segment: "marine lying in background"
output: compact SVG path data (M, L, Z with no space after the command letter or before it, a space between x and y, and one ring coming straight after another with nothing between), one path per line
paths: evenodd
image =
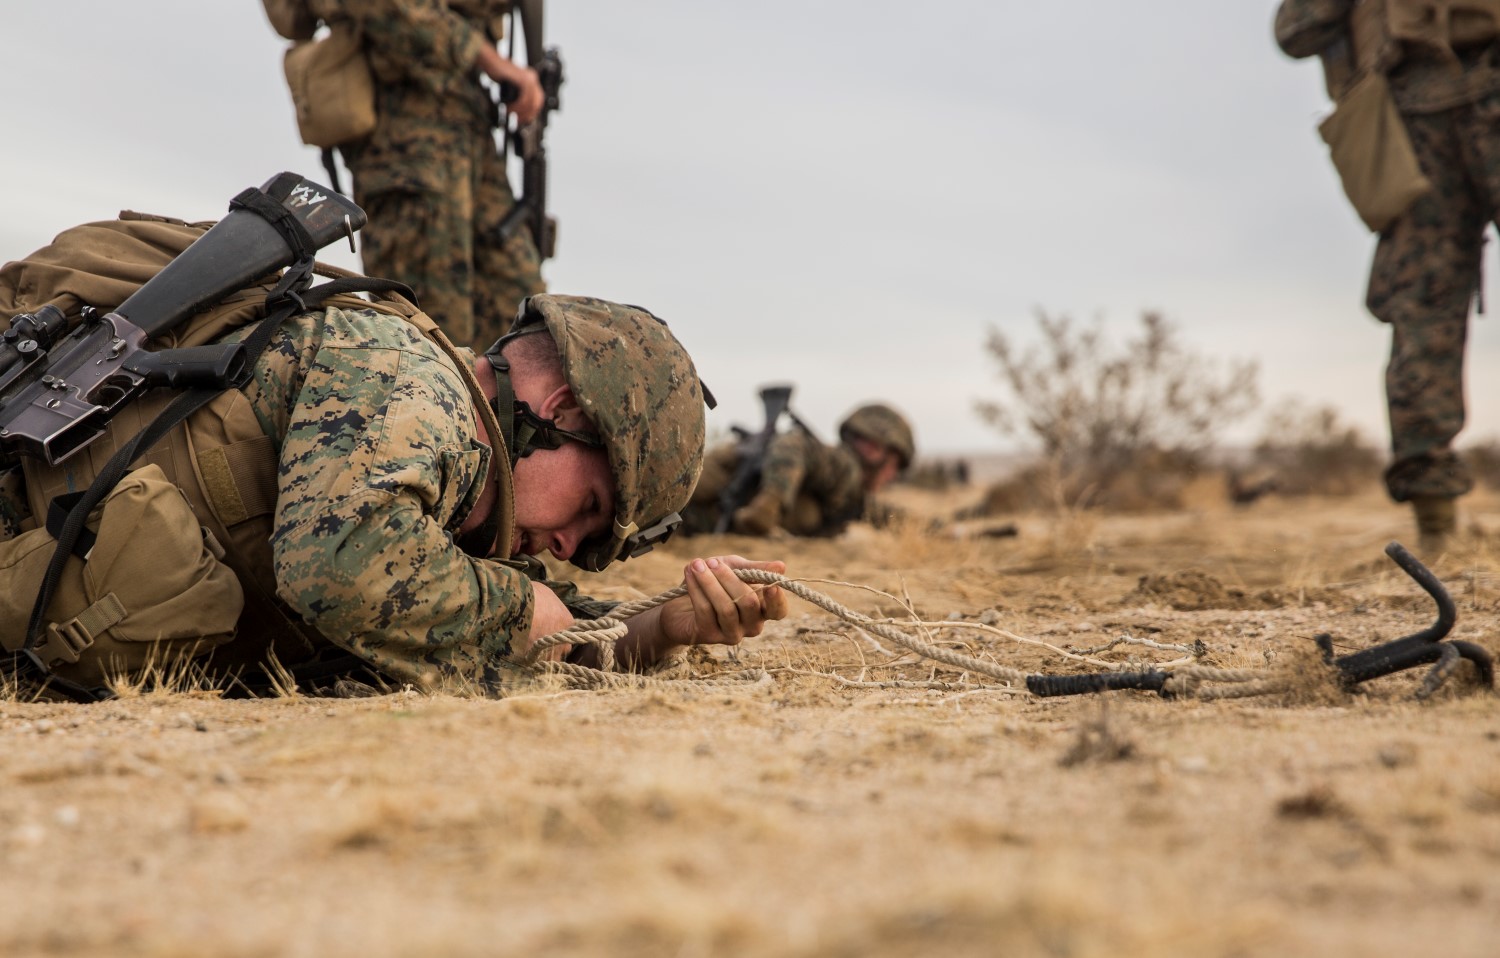
M856 408L839 425L839 445L826 445L790 408L791 386L768 386L760 393L765 409L765 424L755 433L736 426L737 437L708 452L703 474L683 515L684 534L731 531L742 535L765 536L781 531L800 536L834 537L859 518L877 522L890 512L876 503L875 495L909 467L915 455L913 432L906 418L884 403L869 403ZM791 422L790 430L777 429L783 417Z

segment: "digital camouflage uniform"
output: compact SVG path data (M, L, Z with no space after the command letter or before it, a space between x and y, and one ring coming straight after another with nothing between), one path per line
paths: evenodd
M546 581L546 568L533 557L473 558L512 544L516 518L510 464L533 447L555 448L535 432L548 422L520 415L523 403L487 401L471 350L449 344L432 319L398 297L333 294L318 309L263 326L270 279L230 294L150 342L150 347L199 347L263 334L269 340L241 387L223 390L155 442L134 451L134 469L113 489L135 497L112 511L113 492L92 516L99 546L63 563L64 581L49 603L37 655L62 680L98 683L105 669L136 669L156 655L174 658L210 652L205 671L220 678L275 659L314 680L349 667L350 653L395 680L431 685L454 679L493 688L491 665L532 628L531 579L552 590L576 618L596 619L614 605L582 598L570 584ZM552 341L559 372L590 421L614 479L614 521L574 549L573 564L594 570L645 551L665 536L697 481L702 464L706 397L690 357L663 321L644 310L580 296L540 295L528 298L516 332ZM64 231L48 246L0 268L0 322L47 307L77 317L86 303L108 312L134 295L215 225L131 212ZM0 467L0 644L15 651L56 540L42 524L60 497L86 490L180 393L151 388L113 411L96 438L59 463L4 451ZM488 487L497 493L487 523L454 539ZM514 388L503 362L491 367L497 396ZM28 352L27 341L10 338L10 350ZM198 609L183 604L189 594L204 597ZM481 444L476 415L495 450Z
M363 270L369 275L396 279L413 287L425 312L437 320L454 342L481 352L504 333L524 296L545 291L538 254L527 230L519 227L502 243L495 228L515 203L494 136L493 105L475 62L481 45L497 41L509 0L315 0L314 9L352 18L361 29L377 89L378 126L369 139L340 148L354 179L354 198L370 218L361 234Z
M271 550L281 597L318 632L397 680L426 685L454 676L480 677L482 661L507 652L513 639L528 632L533 609L527 577L515 568L463 553L452 537L482 492L490 451L477 441L472 398L451 361L407 322L375 312L331 309L299 316L281 325L244 391L264 429L280 449Z
M801 429L776 434L768 445L756 491L773 493L779 506L779 525L792 534L804 536L833 536L841 532L850 521L861 517L866 507L862 468L857 454L848 445L826 446ZM684 514L684 530L690 534L713 532L719 516L719 496L729 484L740 464L742 452L739 442L727 442L710 451L705 461L703 474Z
M1367 304L1374 316L1392 326L1392 348L1385 376L1393 458L1385 477L1389 494L1397 501L1460 496L1472 487L1470 472L1451 447L1464 422L1463 364L1469 309L1479 287L1483 233L1500 208L1500 50L1493 41L1456 49L1456 58L1434 50L1407 48L1388 76L1392 96L1402 116L1422 171L1434 186L1380 235L1370 275ZM1347 38L1351 0L1283 0L1275 20L1275 36L1282 49L1293 58L1325 54Z
M777 435L769 444L761 475L760 490L773 492L782 505L785 528L796 535L835 535L864 514L866 503L861 462L856 452L849 445L826 446L804 431L797 429Z
M891 445L901 457L904 468L913 453L910 426L890 408L875 403L857 409L841 426L842 442L835 446L825 445L801 427L775 435L767 446L751 509L766 505L763 496L771 499L775 523L790 533L803 536L834 536L842 532L850 522L863 517L879 519L874 501L865 489L865 470L860 455L848 441L859 431L850 425L868 424L864 418L876 414L880 428L865 431L866 438ZM684 515L684 527L693 534L712 531L720 514L719 497L734 476L742 458L741 444L731 441L710 452L701 480ZM762 530L752 527L735 530L759 535Z
M476 440L473 400L451 359L403 319L371 310L327 309L294 316L279 327L242 393L276 450L275 505L270 536L276 593L312 629L311 636L351 653L392 679L429 687L451 680L490 682L492 657L507 655L513 641L529 632L533 610L529 580L546 576L542 563L524 556L505 561L474 558L456 546L453 537L481 493L491 451ZM281 621L280 634L291 628L275 608L253 607L257 594L247 588L240 638L213 652L212 667L233 668L256 661L266 639L261 623ZM31 516L19 468L0 474L0 517L5 540ZM595 618L609 607L578 595L568 583L545 582L578 614ZM277 649L307 649L292 635L278 634ZM313 641L313 654L333 651ZM215 415L205 408L189 420Z

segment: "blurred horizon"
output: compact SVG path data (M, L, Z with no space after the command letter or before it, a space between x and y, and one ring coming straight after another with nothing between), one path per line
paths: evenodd
M1017 448L975 415L975 401L1005 396L983 344L992 325L1023 347L1034 339L1036 312L1103 321L1107 336L1128 338L1141 312L1158 310L1179 330L1183 347L1209 360L1254 359L1260 367L1261 412L1226 432L1224 442L1253 443L1264 415L1286 397L1333 407L1382 451L1387 444L1382 380L1390 334L1362 308L1372 239L1348 207L1314 126L1328 108L1316 64L1288 60L1271 41L1272 2L1223 6L1166 0L1147 11L1105 3L1012 6L948 0L921 6L839 0L732 8L677 0L635 3L549 6L547 42L561 47L567 79L549 134L551 209L561 222L558 255L543 270L552 289L642 304L670 321L720 401L709 429L759 425L758 387L769 382L794 382L798 412L825 437L856 404L879 398L908 414L924 456ZM148 0L128 5L82 0L69 5L18 3L6 12L14 44L6 75L10 147L1 159L0 261L24 256L67 227L131 208L191 219L218 218L231 195L287 168L323 181L317 150L300 145L280 68L283 48L257 4ZM1476 374L1500 356L1500 334L1481 316L1470 326L1469 423L1460 446L1500 434L1500 378ZM357 268L357 259L333 247L328 261Z

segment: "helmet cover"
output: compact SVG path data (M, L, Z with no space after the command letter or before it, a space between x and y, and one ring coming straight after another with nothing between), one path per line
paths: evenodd
M842 440L847 441L853 436L859 436L881 444L897 452L902 470L909 466L915 455L913 431L905 418L888 405L881 403L870 403L859 407L849 414L839 426L839 435Z
M543 324L556 345L566 380L580 406L597 429L603 441L614 482L615 514L611 536L582 543L570 561L594 572L616 559L638 554L669 535L696 484L702 467L706 427L704 392L690 356L663 321L645 309L588 297L545 294L533 296L524 301L511 334L524 333L529 325Z

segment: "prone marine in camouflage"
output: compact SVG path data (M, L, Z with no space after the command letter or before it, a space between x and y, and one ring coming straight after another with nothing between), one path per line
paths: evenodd
M443 677L479 676L481 663L508 652L514 639L530 629L531 585L519 569L469 556L455 546L453 532L476 503L492 452L477 441L472 398L452 361L412 327L376 313L330 309L297 317L281 326L244 392L267 435L280 440L272 546L275 572L282 599L322 636L346 637L340 644L383 673L402 681L432 687Z
M1378 319L1392 326L1392 347L1385 377L1393 459L1384 476L1388 492L1396 502L1412 502L1425 551L1436 552L1455 528L1454 500L1472 488L1470 471L1451 446L1464 424L1463 361L1470 305L1479 289L1482 236L1500 205L1500 28L1492 18L1458 8L1478 5L1455 3L1448 36L1397 41L1384 72L1420 168L1433 187L1380 234L1369 279L1367 306ZM1352 47L1351 22L1352 0L1283 0L1276 15L1275 38L1290 57L1322 56L1334 95L1364 51ZM1371 0L1366 6L1409 24L1438 22L1424 15L1425 0ZM1393 20L1381 27L1390 34Z
M452 348L423 314L384 302L370 309L332 306L290 318L278 329L242 391L225 393L230 408L250 410L237 420L213 404L189 418L199 468L167 477L199 502L214 435L269 437L274 490L256 497L274 503L268 533L237 539L230 529L223 558L246 587L242 626L266 609L250 582L271 571L277 601L270 618L289 613L309 628L312 656L342 649L389 679L429 688L453 683L496 690L499 660L580 617L595 618L610 607L579 596L570 584L547 582L541 562L517 548L524 542L597 568L650 547L636 530L669 527L696 482L702 459L705 397L691 360L663 322L646 311L582 297L539 296L528 300L516 326L518 337L544 332L555 345L552 368L525 358L501 373L468 350ZM754 590L734 577L736 567L784 571L784 564L727 557L692 561L683 573L689 594L627 621L621 661L646 667L673 645L736 642L786 613L780 589ZM543 417L561 408L585 452L554 456L557 445L501 442L523 409ZM243 632L213 651L205 667L213 674L255 660L265 649ZM540 504L561 515L569 534L546 539L524 526ZM91 659L55 668L60 677L95 683L106 663ZM593 483L599 475L599 516L572 505ZM0 496L23 513L27 499L8 472ZM504 379L515 404L496 416L488 399ZM591 455L598 449L599 467L558 467ZM10 592L35 591L35 584L0 581ZM28 536L46 535L25 515ZM577 661L588 663L593 649L579 646ZM298 669L276 644L281 664ZM536 418L548 429L563 419Z
M501 241L496 228L516 202L495 143L495 109L475 66L483 46L492 47L502 36L509 0L313 0L313 9L323 20L352 19L358 25L376 84L378 126L368 139L339 148L354 178L354 200L370 217L361 237L363 271L403 282L415 289L424 310L439 322L452 341L481 352L505 332L524 297L545 291L538 253L526 229L518 229Z
M835 536L858 518L881 519L881 515L873 495L910 464L915 453L912 430L904 417L885 404L873 403L856 408L840 425L840 444L827 446L801 427L775 435L768 444L755 498L735 512L730 529L741 534L765 535L778 528L798 536ZM739 466L739 444L728 443L710 452L685 518L685 527L694 533L713 530L718 514L720 496Z

